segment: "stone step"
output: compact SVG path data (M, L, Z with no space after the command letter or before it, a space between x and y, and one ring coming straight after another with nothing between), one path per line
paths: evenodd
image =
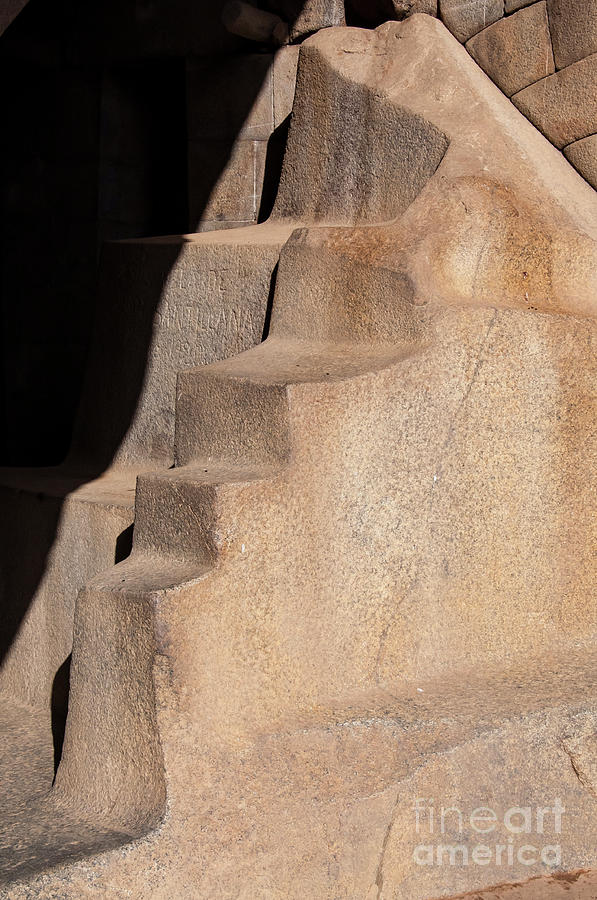
M169 794L169 813L159 831L145 836L135 815L115 828L109 803L100 812L89 784L95 779L104 787L106 802L113 791L121 806L130 798L131 783L113 784L123 730L103 703L95 709L98 742L82 749L92 767L82 772L79 797L28 795L0 828L0 898L22 900L30 896L78 899L92 874L97 896L110 896L111 880L117 872L119 888L134 897L225 896L234 891L241 872L247 896L260 895L265 872L276 869L276 889L283 897L328 896L390 896L399 900L417 900L450 895L462 880L462 866L417 864L413 854L456 844L472 855L477 845L514 845L513 864L468 864L467 883L478 890L489 883L523 881L529 869L516 858L522 845L554 846L561 840L569 869L583 868L583 843L592 826L594 800L583 781L594 721L594 670L581 655L563 654L561 658L536 660L507 672L485 672L475 684L464 685L456 679L409 683L398 695L382 690L355 692L336 708L312 710L282 723L277 729L254 732L239 742L196 741L196 724L186 717L183 703L176 717L157 712ZM510 831L505 825L508 809L531 807L531 832ZM177 851L190 827L197 837L194 854L182 855L174 872L166 862ZM19 743L14 716L2 715L2 725L18 760ZM134 748L137 770L149 771L152 753L142 741ZM104 674L117 657L112 630L105 640ZM488 835L470 826L470 816L481 829L493 810L496 828ZM218 883L214 893L213 868L204 866L204 859L217 852ZM172 742L186 740L186 750L173 767ZM158 709L168 683L156 678ZM44 750L46 780L51 779L51 757ZM537 833L537 810L541 808L543 833ZM563 808L560 831L555 817L560 803ZM212 815L217 815L218 828L208 827ZM493 779L496 765L502 773L498 783ZM127 662L137 676L136 659ZM591 897L569 891L570 898Z
M72 463L103 467L116 464L141 469L148 464L167 467L172 461L175 415L176 378L178 371L234 355L255 346L262 340L280 248L292 231L293 225L282 223L215 232L114 242L104 246L101 263L98 315L71 453Z
M0 496L4 513L0 521L0 595L3 613L1 652L0 690L19 698L24 702L45 710L48 718L54 685L71 651L74 609L78 592L88 580L126 557L131 550L136 471L110 471L97 478L91 473L63 466L51 469L5 470L0 471Z
M61 809L50 797L56 767L60 754L60 730L63 724L58 710L58 721L51 722L40 708L30 707L5 693L0 695L0 816L0 894L5 894L3 887L14 879L31 876L43 868L54 865L59 859L73 860L92 853L116 847L133 838L134 833L103 828L82 815L82 810ZM10 897L12 886L6 891Z
M332 386L391 365L413 353L413 345L405 341L378 345L363 343L304 341L272 337L254 349L231 359L180 373L178 381L175 454L178 465L186 465L199 459L245 465L279 467L288 462L291 452L292 419L301 403L307 406L316 402L317 396Z

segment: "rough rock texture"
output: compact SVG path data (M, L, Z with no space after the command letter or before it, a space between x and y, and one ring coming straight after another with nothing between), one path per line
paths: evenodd
M291 133L273 217L316 222L363 222L390 220L407 207L437 168L447 148L447 139L434 125L405 108L388 106L381 95L366 84L359 84L356 89L348 88L328 60L307 43L301 55ZM370 39L366 30L350 32L348 53L353 57L355 67L367 62ZM322 114L322 109L314 102L306 82L334 83L334 104ZM359 128L345 129L346 121L359 122ZM336 136L343 129L343 140L338 142Z
M505 0L504 7L505 14L509 14L538 1L536 0Z
M501 19L472 38L467 42L466 47L476 61L508 97L518 91L551 74L555 71L547 13L546 2L538 2L508 17Z
M597 132L597 104L595 100L597 93L597 52L524 89L512 98L517 107L559 148Z
M413 16L417 13L422 13L428 16L437 16L437 0L392 0L392 5L394 8L394 15L398 20L406 18L408 16Z
M273 123L274 129L279 128L291 114L294 100L299 52L299 46L288 46L280 49L274 57L273 80Z
M597 133L567 146L564 150L565 155L589 183L597 190Z
M547 0L549 17L553 43L556 65L558 69L563 68L588 56L597 52L597 0Z
M401 20L405 17L419 13L436 16L438 11L438 0L391 0L394 16L397 20Z
M290 25L290 40L298 40L322 28L341 25L345 24L344 0L269 0L269 5L283 17Z
M376 24L388 19L402 19L417 13L439 16L454 35L463 43L480 66L509 97L551 75L557 67L567 72L562 77L544 84L518 98L519 107L543 133L559 147L595 130L595 90L594 63L586 59L597 52L597 0L504 0L439 0L439 10L436 0L350 0L349 7L363 24ZM587 60L582 67L568 69L572 64Z
M229 274L242 310L247 278L257 280L279 260L265 342L229 359L219 338L220 326L206 327L185 352L214 354L207 367L179 360L157 336L138 419L121 451L128 460L154 418L162 435L175 423L173 469L158 440L162 464L138 477L132 554L87 582L76 601L70 699L64 746L54 786L42 799L25 785L1 834L5 900L89 898L256 897L422 900L597 865L594 836L597 819L595 756L595 519L591 505L596 446L597 201L592 189L486 77L442 24L426 15L371 30L325 29L302 45L294 113L278 200L269 225L202 236L188 243L209 275L208 308L221 303L217 277L243 259L247 268ZM470 813L491 802L498 823L490 841L453 817L445 834L422 838L413 809L420 797ZM449 839L473 854L481 842L494 848L480 865L419 866L415 848ZM508 809L552 809L534 837L509 827ZM169 286L177 310L190 298L175 279ZM561 862L528 848L560 843ZM170 360L181 367L172 415ZM511 841L514 861L504 867L495 848ZM566 809L563 829L554 813L557 797ZM187 327L177 319L174 334L183 338ZM157 254L169 242L148 242Z
M27 3L27 0L3 0L0 12L0 35L6 30L15 18L21 11Z
M64 466L48 470L1 470L0 479L3 510L0 562L0 595L3 611L2 666L0 670L0 690L49 713L51 694L71 651L74 610L77 592L94 575L130 553L136 473L172 464L177 370L237 353L261 341L274 268L289 230L264 227L252 230L250 235L221 233L114 243L105 247L102 265L102 301L71 456ZM112 322L117 314L122 346L114 344ZM23 567L21 554L25 553L29 562Z
M502 17L504 9L503 0L469 0L465 3L460 0L439 0L439 10L441 18L453 34L463 43L476 34Z
M357 17L359 24L375 25L388 20L402 20L409 16L419 13L438 16L438 0L346 0L347 13Z

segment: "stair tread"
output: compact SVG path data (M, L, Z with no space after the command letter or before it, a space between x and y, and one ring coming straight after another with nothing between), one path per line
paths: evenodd
M584 652L571 650L555 661L554 667L548 672L539 658L531 664L524 683L525 662L504 673L491 673L476 683L457 678L425 685L422 695L416 685L408 685L400 696L380 690L377 697L370 695L331 711L298 718L271 733L255 734L248 751L255 764L242 766L247 783L238 790L249 790L253 780L258 795L262 777L276 781L276 767L281 767L280 778L300 781L304 754L321 755L320 731L332 731L339 735L361 730L390 729L393 734L392 746L400 747L400 755L394 758L393 784L411 775L411 771L463 741L473 740L519 716L534 716L561 705L574 709L589 702L590 688L594 688L594 667ZM30 875L56 865L101 852L133 840L144 833L120 832L87 822L83 810L59 808L46 793L53 772L42 716L13 702L3 704L0 719L0 735L11 752L0 755L0 775L6 785L22 762L30 767L31 741L39 745L40 781L32 793L32 779L24 777L20 798L14 793L0 821L0 882ZM334 750L334 758L340 767L347 765L347 757ZM489 708L484 711L483 704L489 699ZM350 790L359 790L357 780ZM458 726L451 732L450 723Z
M131 836L113 830L98 828L81 820L81 816L64 812L48 799L54 775L54 752L49 714L41 710L35 710L14 698L3 694L0 701L0 781L2 788L0 795L0 883L18 877L23 877L62 860L70 860L121 844Z
M298 227L298 223L278 222L267 222L265 223L243 227L217 230L196 233L167 235L153 237L125 239L113 243L126 244L175 244L190 243L204 245L218 245L227 244L240 245L283 244L288 239L293 231Z
M327 342L322 344L277 338L270 338L262 344L235 357L216 362L206 367L192 370L193 374L203 374L250 380L262 384L280 384L343 380L383 368L406 359L420 348L408 342L389 344L352 344Z
M40 494L46 496L62 499L69 497L85 502L128 507L133 507L136 480L139 470L131 468L111 469L98 476L95 472L86 474L64 466L47 468L0 468L0 485L14 490ZM155 469L147 468L140 471L155 471Z

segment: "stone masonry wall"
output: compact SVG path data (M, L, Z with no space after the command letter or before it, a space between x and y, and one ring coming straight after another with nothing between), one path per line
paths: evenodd
M504 0L472 0L467 5L458 0L440 0L439 12L445 23L489 76L548 139L560 149L593 187L597 188L597 0Z
M263 0L252 5L265 7L289 20L291 41L298 41L320 28L347 23L374 27L389 19L403 19L418 12L439 17L480 66L526 117L560 150L591 185L597 189L597 0L346 0L345 12L338 0L307 0L296 19L299 4L293 1ZM205 59L189 65L187 75L189 130L189 189L190 229L200 231L249 225L267 217L268 177L274 190L284 145L282 124L292 108L298 47L295 43L271 53L244 54L217 67ZM239 133L229 98L239 103L239 84L257 97ZM205 176L229 141L229 158L209 197L204 196Z

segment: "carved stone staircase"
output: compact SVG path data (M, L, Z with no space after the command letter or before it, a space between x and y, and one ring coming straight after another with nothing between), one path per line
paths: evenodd
M1 832L6 886L0 895L9 898L335 897L426 898L594 866L595 796L594 572L587 479L596 444L594 415L597 203L594 192L488 80L438 21L416 16L373 32L330 28L303 44L291 133L276 207L268 225L191 238L181 253L195 255L185 284L178 259L164 287L140 403L111 469L96 483L64 497L78 508L59 536L62 557L30 611L4 673L10 765L25 776ZM505 828L504 813L514 807L548 807L560 798L567 814L562 834L546 828L542 844L561 844L561 856L466 867L417 865L412 851L441 837L421 838L413 808L421 797L469 812L489 805L501 819L487 843L534 842ZM47 738L51 675L68 646L68 612L59 635L38 653L35 641L67 566L82 586L72 612L73 656L64 749L53 786ZM69 548L84 503L102 511L90 564L71 566ZM134 278L148 278L143 261L170 251L165 240L121 245L113 251ZM203 347L183 347L191 278L206 286L195 310L211 309L197 335ZM130 520L130 478L138 470L132 553L109 569L117 530ZM266 322L270 276L279 262L266 340L236 356L235 339L254 345ZM474 849L476 835L452 821L441 841ZM32 747L39 746L39 775L30 773ZM180 369L173 412L170 374ZM228 288L217 281L220 270L231 271ZM237 328L248 307L251 327ZM29 703L30 728L19 710ZM82 429L78 445L93 448ZM219 316L229 302L236 316Z

